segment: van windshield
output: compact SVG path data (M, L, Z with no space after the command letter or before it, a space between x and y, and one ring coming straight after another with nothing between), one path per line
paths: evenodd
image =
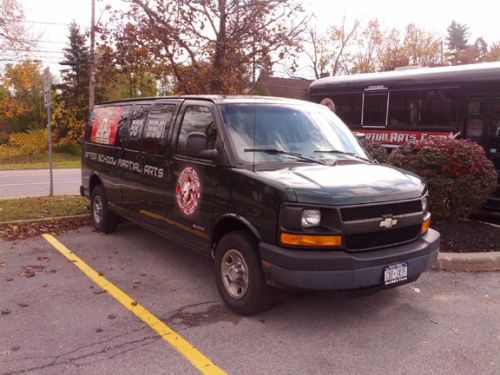
M331 159L336 160L340 158L355 158L370 159L346 125L333 113L328 108L317 105L288 105L258 104L225 104L221 106L221 111L229 132L231 141L239 159L244 162L253 163L275 161L281 161L292 158L299 161L316 160L320 162Z

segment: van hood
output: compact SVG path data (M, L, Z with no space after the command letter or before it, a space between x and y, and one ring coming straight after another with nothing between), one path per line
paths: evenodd
M406 171L385 165L360 163L353 163L330 166L320 165L291 167L272 171L258 171L260 175L284 185L294 193L298 202L329 205L348 205L403 200L421 197L425 190L425 183L417 176Z

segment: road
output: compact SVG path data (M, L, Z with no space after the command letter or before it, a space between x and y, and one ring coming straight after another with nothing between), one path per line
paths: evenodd
M166 324L228 374L382 374L393 373L416 374L500 374L500 273L464 273L426 272L416 283L378 292L325 292L286 295L281 302L268 311L251 317L237 316L226 309L216 291L211 263L206 259L132 224L121 224L116 233L107 236L95 233L88 226L55 237L96 271L95 277L107 279ZM190 354L184 357L108 292L104 292L87 276L43 239L38 237L14 242L0 241L0 339L0 374L113 374L134 373L157 374L198 374L189 360ZM28 266L35 270L34 277L27 277Z
M0 171L0 199L36 196L42 196L49 195L50 186L49 169L39 169L37 170L18 170ZM53 169L54 195L78 195L81 182L81 173L80 169Z

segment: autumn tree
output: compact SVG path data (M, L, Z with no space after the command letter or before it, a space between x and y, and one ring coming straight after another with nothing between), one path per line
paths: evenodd
M492 44L489 49L488 53L485 59L487 61L491 62L496 61L500 61L500 41L497 42Z
M357 41L357 50L354 56L354 62L350 73L363 73L374 72L377 70L378 64L377 58L378 52L383 40L384 35L381 29L378 19L374 19L369 21L367 25L361 33Z
M394 70L399 67L410 65L410 60L408 55L405 51L403 43L403 39L399 30L393 29L388 31L384 37L378 53L379 66L379 70L384 71L389 71Z
M440 40L436 36L422 28L417 26L414 24L408 24L406 28L403 46L404 53L408 58L409 65L416 66L436 66L440 61Z
M17 57L35 44L35 39L23 22L25 21L25 17L23 9L17 0L1 0L0 13L0 54L0 61L12 59L4 53L8 52Z
M162 63L157 63L150 58L149 49L142 45L138 39L139 35L135 25L131 23L117 25L112 35L103 35L101 42L96 51L96 97L98 101L116 99L155 95L157 92L156 82L154 73L159 71L159 67Z
M488 49L488 45L486 41L481 37L480 37L475 40L473 47L474 47L475 52L475 62L485 62L489 52Z
M257 70L269 68L269 64L288 55L298 47L297 40L304 28L303 8L296 1L282 0L160 0L151 1L130 0L130 7L123 17L129 19L133 25L136 36L134 43L145 48L150 58L157 62L168 62L162 66L162 78L168 75L175 77L175 90L179 93L240 93L248 90Z
M0 113L3 117L2 122L7 122L9 125L9 130L23 130L39 128L45 127L46 119L43 101L43 78L41 72L40 62L32 61L25 61L17 64L7 64L5 68L4 74L0 76L0 85L3 89L0 98Z
M308 57L310 67L313 71L315 78L317 79L330 74L329 69L330 62L332 58L332 52L326 37L318 34L317 28L312 28L307 31L306 36L307 40L305 42L306 46L303 53Z
M358 50L355 55L355 63L350 72L355 73L393 70L399 67L410 66L435 66L440 64L440 42L437 36L414 24L408 24L403 33L396 29L387 30L382 28L377 20L370 20L358 39Z

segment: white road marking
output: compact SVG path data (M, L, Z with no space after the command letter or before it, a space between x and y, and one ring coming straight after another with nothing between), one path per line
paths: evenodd
M10 187L17 186L36 185L47 185L51 183L49 182L27 182L27 183L7 184L0 184L0 187ZM55 180L54 183L73 183L80 182L80 180L65 180L61 181Z

